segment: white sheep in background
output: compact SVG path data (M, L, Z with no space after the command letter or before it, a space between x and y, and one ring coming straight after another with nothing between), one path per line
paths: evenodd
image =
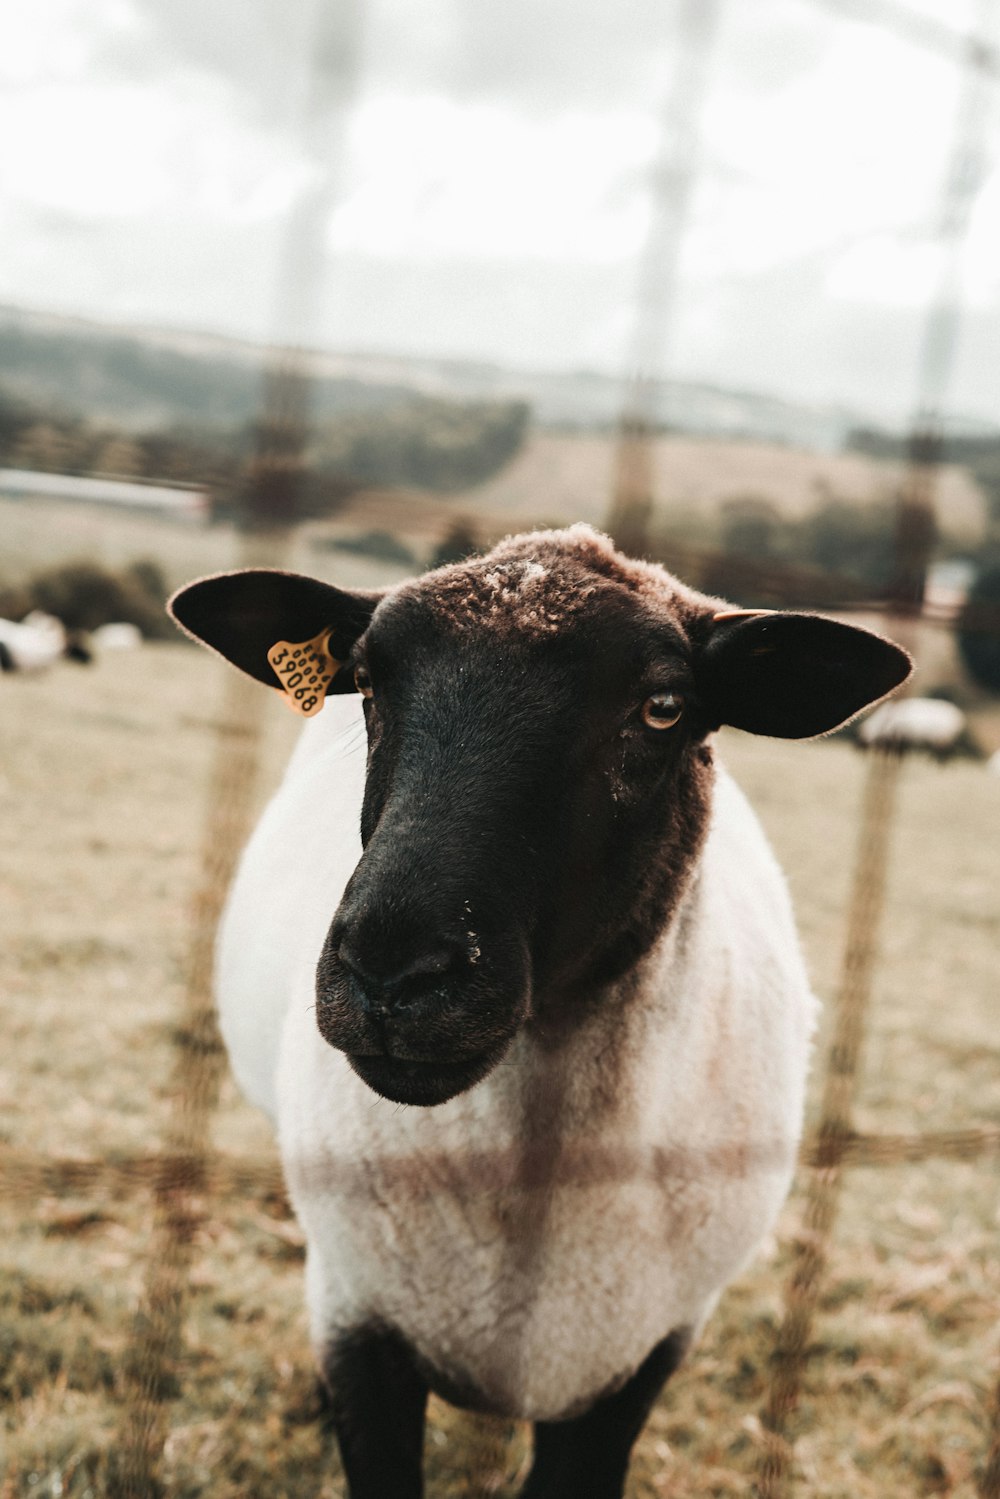
M949 701L923 697L910 697L895 701L882 703L860 724L857 737L861 746L868 749L878 746L904 752L924 752L943 762L956 756L976 754L964 712Z
M20 623L0 618L0 671L30 673L43 670L64 658L83 664L90 663L92 656L85 632L76 630L68 632L60 619L41 610L32 610Z
M379 594L346 593L316 580L269 572L238 573L195 582L171 602L177 621L254 677L318 708L239 870L219 940L218 993L223 1031L240 1084L277 1122L288 1187L308 1241L307 1292L314 1345L331 1398L352 1499L415 1499L422 1493L421 1450L426 1393L535 1423L535 1457L523 1494L534 1499L614 1499L622 1493L631 1447L663 1382L676 1367L722 1292L772 1227L791 1180L800 1135L813 1006L783 879L750 807L716 762L711 733L725 722L759 733L798 738L830 731L908 676L906 653L874 634L810 615L740 613L687 588L657 566L627 560L587 527L510 539L489 554Z
M140 649L143 644L143 636L138 627L130 622L110 622L99 626L91 632L91 644L100 655L107 652L130 651Z
M0 619L0 663L5 671L35 672L47 668L65 654L67 643L66 632L60 620L40 611L34 611L21 622Z

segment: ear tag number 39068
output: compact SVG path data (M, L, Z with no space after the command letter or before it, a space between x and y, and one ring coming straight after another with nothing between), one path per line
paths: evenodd
M328 647L331 630L325 629L312 639L298 643L279 640L267 652L267 659L279 679L285 703L297 714L308 717L316 714L324 704L326 691L342 664L330 654Z

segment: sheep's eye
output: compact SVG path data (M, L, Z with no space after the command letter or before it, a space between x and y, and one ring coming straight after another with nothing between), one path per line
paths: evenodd
M684 703L683 697L673 692L659 692L653 694L646 699L642 707L641 714L644 723L650 728L656 730L663 730L671 728L676 725L683 713Z
M357 690L363 697L371 699L373 695L373 687L370 675L367 669L363 666L359 665L354 669L354 683Z

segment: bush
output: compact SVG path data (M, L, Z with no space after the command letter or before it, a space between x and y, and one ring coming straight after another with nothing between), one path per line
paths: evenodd
M990 691L1000 693L1000 562L995 562L980 573L971 588L958 625L958 643L961 656L969 673L978 684Z
M68 630L91 631L106 622L131 622L148 638L173 638L175 633L163 610L167 589L163 573L154 561L144 558L117 572L89 560L82 559L44 570L23 583L0 591L0 616L19 620L33 609L39 609L60 619Z
M685 574L704 591L738 599L745 605L759 607L829 607L849 599L883 597L893 581L897 565L897 508L891 496L877 496L865 502L850 502L826 493L819 504L803 516L787 516L763 497L751 495L734 497L722 507L716 536L697 537L688 523L678 537L677 553L683 558L685 543L697 545L703 556L685 564ZM657 553L670 565L670 550L662 536Z
M893 577L896 558L895 506L885 503L851 503L834 498L827 500L799 523L798 552L806 562L827 572L857 580L878 593L885 589Z
M382 561L397 563L406 566L416 566L419 560L413 550L398 538L385 530L375 529L360 534L316 537L312 544L318 548L338 550L372 557Z
M732 497L723 504L721 517L722 547L727 554L756 559L770 559L780 554L784 547L787 525L777 508L766 498L753 495Z
M432 553L429 564L432 568L462 561L478 552L480 543L470 522L460 517L452 522L445 534Z
M413 485L440 491L460 489L488 478L519 452L526 433L529 409L522 401L463 403L420 397L388 409L347 414L318 431L314 446L318 470L342 476L355 487L382 485Z

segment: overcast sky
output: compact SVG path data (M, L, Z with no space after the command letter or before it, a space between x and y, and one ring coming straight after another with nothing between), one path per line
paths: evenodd
M549 368L624 369L634 340L636 272L649 221L649 181L678 50L677 0L357 0L132 0L38 0L8 8L0 32L0 300L103 319L202 328L260 339L297 314L275 295L283 226L298 202L307 241L311 214L325 225L324 301L306 312L317 343L339 349L455 355ZM884 419L905 419L912 407L920 325L936 274L935 230L958 101L959 72L949 60L875 26L836 17L818 0L722 0L702 118L701 169L691 205L667 354L671 373L813 402L843 402ZM1000 83L989 92L987 170L972 220L963 269L966 315L950 403L956 410L1000 423ZM987 0L898 0L956 31L980 22ZM306 60L319 37L332 106L309 115Z

